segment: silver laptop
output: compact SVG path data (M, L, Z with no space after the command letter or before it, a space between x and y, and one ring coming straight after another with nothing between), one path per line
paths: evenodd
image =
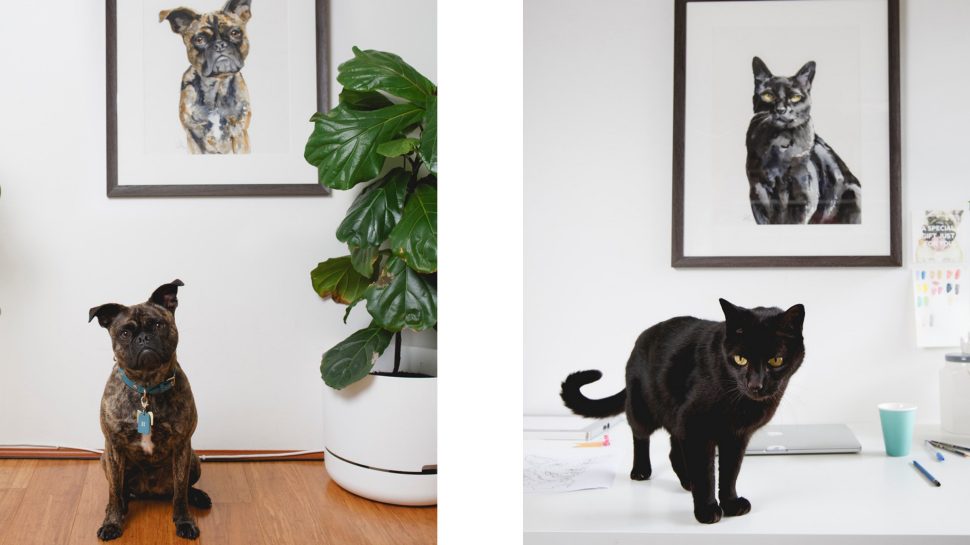
M857 453L861 451L861 445L849 428L843 424L821 424L819 425L768 425L758 430L751 439L747 448L745 455L811 454L846 453Z

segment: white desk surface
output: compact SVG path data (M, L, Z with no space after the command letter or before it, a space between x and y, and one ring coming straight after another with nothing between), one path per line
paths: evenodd
M861 454L746 456L737 483L738 493L751 501L753 511L741 517L725 517L711 526L694 521L691 494L682 489L670 465L668 435L660 429L651 436L652 478L647 481L633 481L628 477L632 461L632 439L625 423L609 433L613 447L618 449L616 476L612 488L553 494L527 494L524 498L524 541L526 545L672 544L715 543L719 545L745 544L864 543L953 543L970 544L970 459L944 452L945 462L935 461L921 443L929 438L970 446L970 439L942 434L937 426L917 426L911 455L894 459L885 455L878 422L850 426L862 445ZM943 484L940 488L930 485L912 465L915 458ZM571 442L529 441L525 442L526 453L531 445L558 443L571 446Z

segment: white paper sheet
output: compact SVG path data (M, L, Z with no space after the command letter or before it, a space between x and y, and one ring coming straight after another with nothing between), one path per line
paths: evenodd
M914 211L912 220L914 257L913 275L915 320L917 332L917 347L950 347L959 345L960 335L970 327L970 299L965 292L966 266L967 258L966 254L968 214L966 206L956 206Z
M557 447L532 447L526 446L524 458L524 493L554 493L611 487L615 476L615 447L577 448L563 446Z

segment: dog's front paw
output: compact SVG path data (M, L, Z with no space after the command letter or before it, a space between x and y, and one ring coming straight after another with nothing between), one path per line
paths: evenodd
M177 536L187 539L195 539L199 537L200 531L197 525L192 521L181 521L176 523L176 532Z
M748 513L751 509L751 504L745 497L739 497L732 500L722 500L720 505L723 511L724 516L740 516Z
M699 507L695 505L694 512L694 516L698 522L706 524L712 524L718 522L721 518L723 513L721 508L716 501L713 503Z
M115 539L122 535L122 530L119 525L111 523L105 523L98 529L97 534L98 538L104 541Z

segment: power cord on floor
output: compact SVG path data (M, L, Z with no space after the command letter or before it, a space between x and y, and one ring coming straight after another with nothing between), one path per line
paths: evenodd
M256 459L267 458L288 457L315 454L322 454L324 450L307 450L303 451L293 451L274 453L246 454L239 454L229 455L227 454L199 455L200 460L205 461L233 460L240 459ZM8 448L13 449L46 449L53 450L68 449L77 450L99 454L103 454L103 449L92 449L80 447L49 445L21 444L0 444L0 449Z

